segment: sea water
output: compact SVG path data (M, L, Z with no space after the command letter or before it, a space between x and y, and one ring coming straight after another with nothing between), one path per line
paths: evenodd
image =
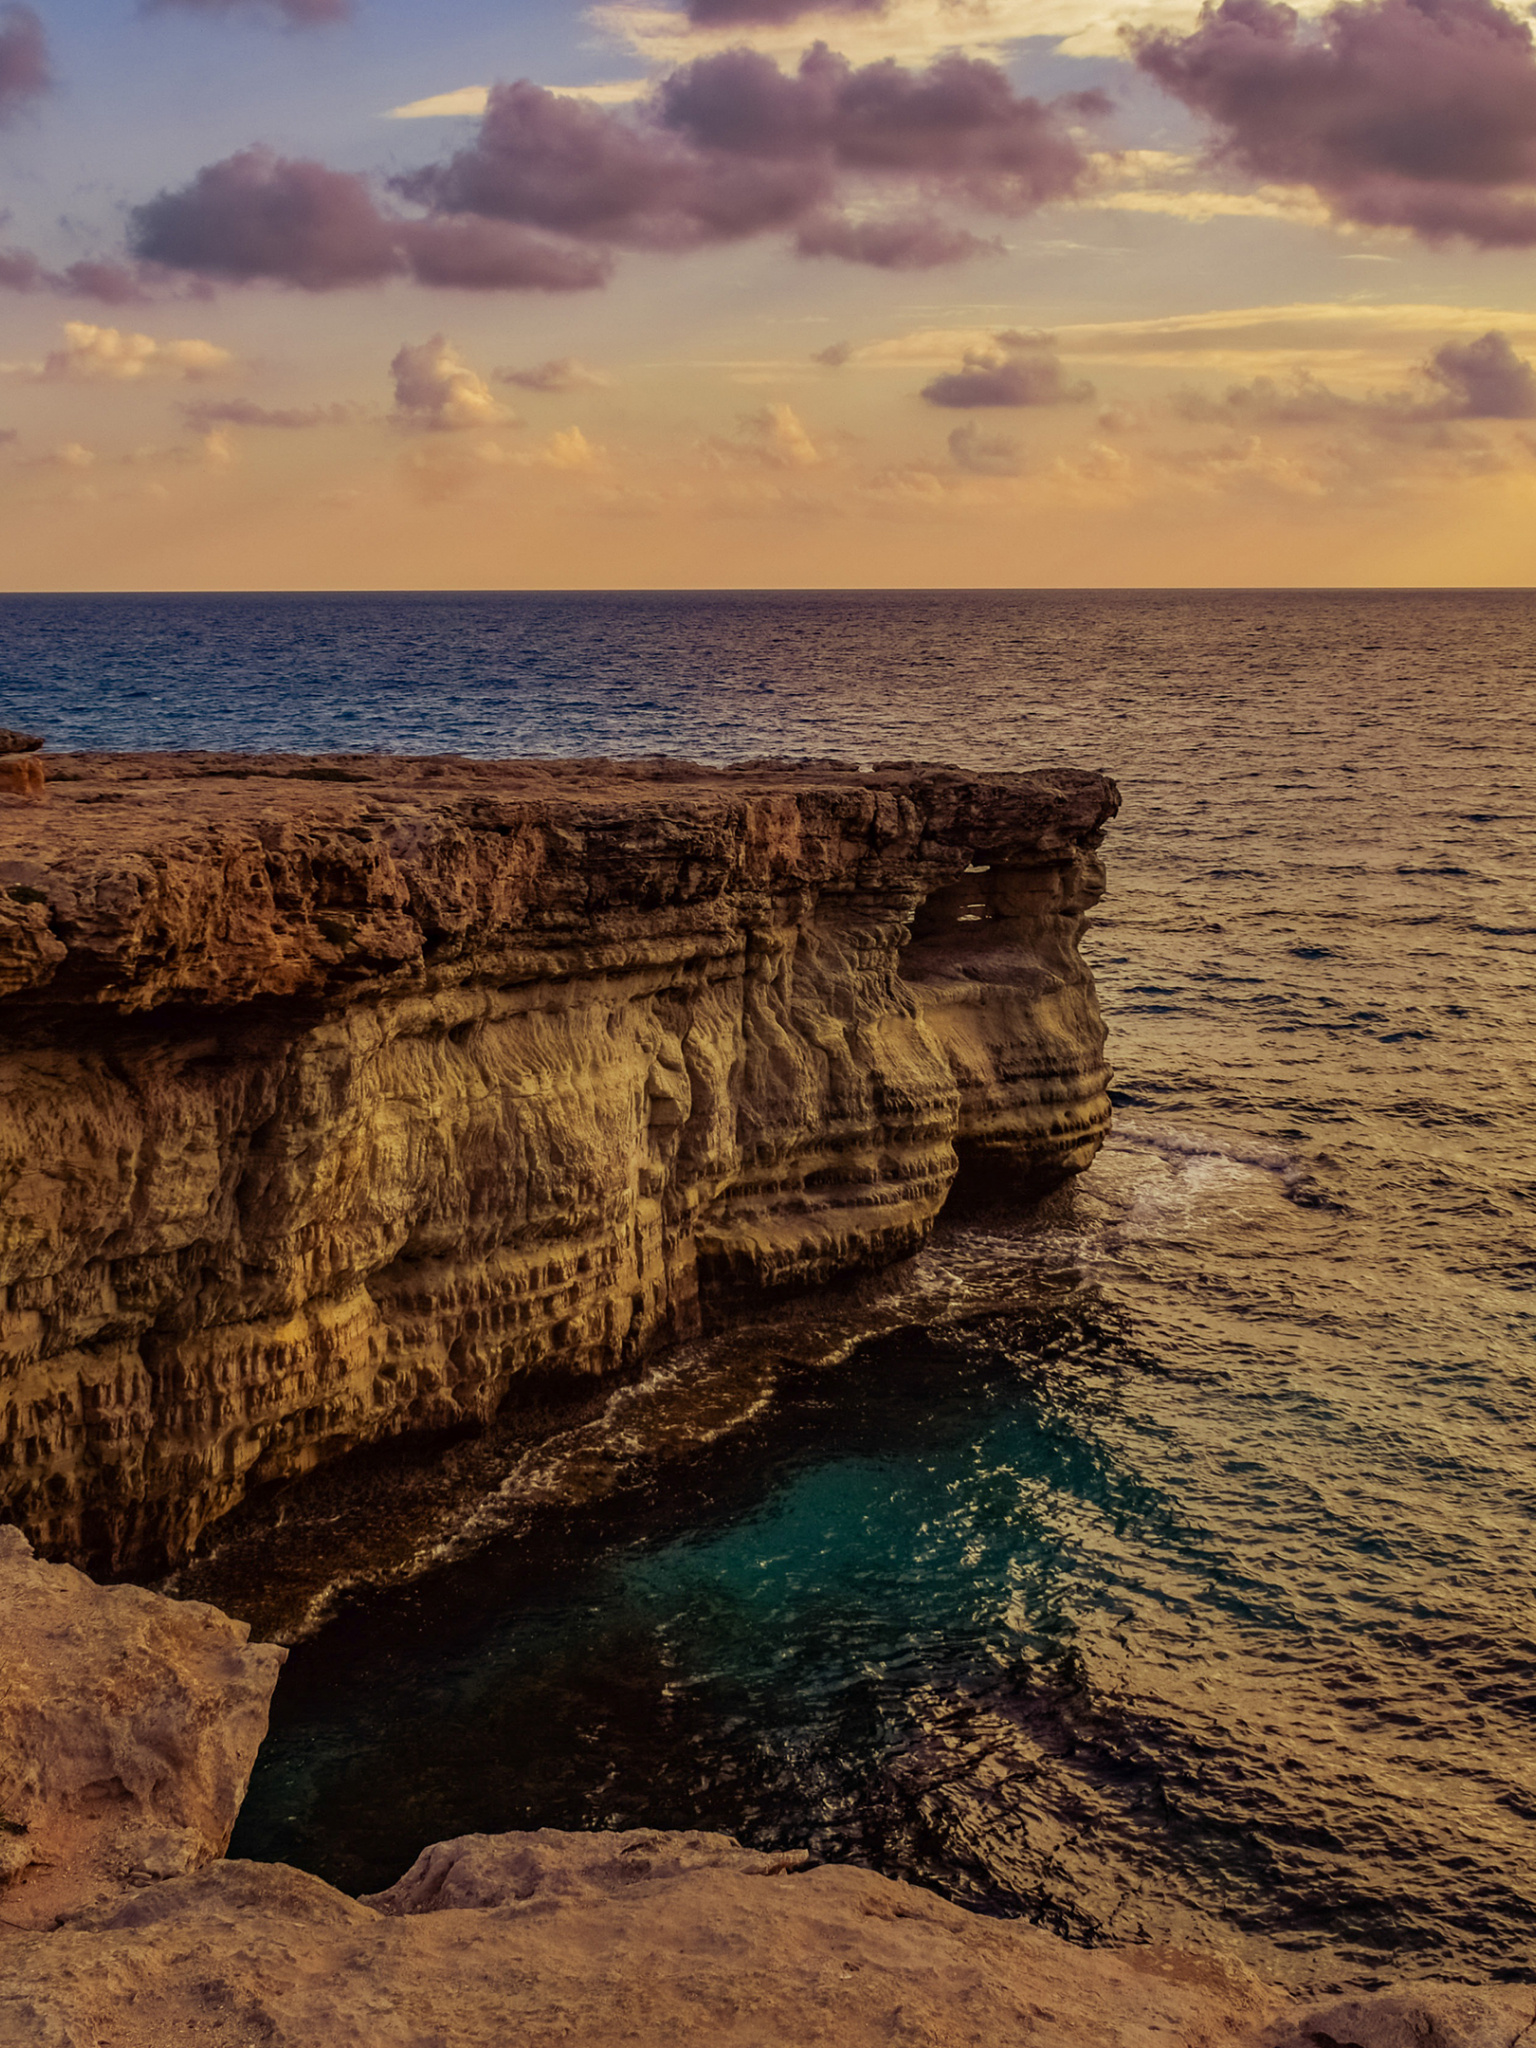
M491 1436L386 1472L332 1473L220 1547L181 1582L296 1638L235 1850L294 1862L359 1891L389 1882L428 1840L508 1827L711 1826L761 1846L799 1843L1088 1940L1173 1939L1227 1947L1295 1979L1524 1974L1536 1949L1536 1167L1536 813L1531 762L1536 600L1523 592L621 595L0 599L0 723L43 729L55 746L926 758L988 769L1067 761L1112 772L1125 798L1106 845L1111 890L1085 941L1111 1028L1116 1130L1092 1172L1031 1216L962 1218L889 1283L668 1359L569 1422Z

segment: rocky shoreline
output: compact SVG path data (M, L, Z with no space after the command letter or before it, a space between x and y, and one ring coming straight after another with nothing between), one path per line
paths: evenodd
M157 2048L178 2040L241 2048L542 2048L576 2040L592 2048L670 2048L678 2041L738 2048L903 2042L934 2048L1372 2048L1509 2048L1536 2035L1536 1989L1419 1985L1367 1997L1296 2001L1222 1957L1151 1948L1083 1950L1023 1923L987 1919L864 1870L753 1852L718 1834L480 1834L430 1846L388 1891L356 1900L289 1866L222 1860L284 1655L211 1608L127 1586L100 1588L69 1567L37 1562L15 1529L0 1533L0 1818L0 2048Z

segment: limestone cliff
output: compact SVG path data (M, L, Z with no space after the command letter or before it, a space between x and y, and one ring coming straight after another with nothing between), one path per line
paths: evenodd
M985 777L905 764L861 774L836 764L535 763L187 755L50 757L46 802L0 795L0 1508L51 1555L126 1571L178 1556L249 1488L388 1435L480 1422L541 1379L607 1373L771 1290L802 1287L918 1248L961 1169L1030 1195L1089 1164L1108 1124L1103 1027L1077 938L1103 883L1095 846L1118 798L1105 777L1066 769Z

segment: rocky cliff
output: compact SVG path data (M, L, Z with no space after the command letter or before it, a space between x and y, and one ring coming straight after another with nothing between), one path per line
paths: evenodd
M51 1555L123 1572L178 1557L247 1491L374 1439L479 1422L541 1385L625 1369L650 1345L691 1333L739 1304L896 1258L919 1247L959 1173L1028 1196L1085 1167L1108 1124L1103 1028L1077 939L1102 882L1095 846L1118 799L1103 776L1071 770L983 777L906 764L860 774L838 764L507 763L188 756L51 758L46 795L0 792L0 1508Z

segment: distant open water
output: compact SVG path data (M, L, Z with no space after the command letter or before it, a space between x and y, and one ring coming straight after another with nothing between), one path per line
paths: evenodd
M1089 938L1117 1065L1117 1131L1092 1174L1034 1218L950 1225L886 1301L828 1306L836 1331L690 1352L531 1447L501 1435L384 1495L421 1515L413 1572L312 1600L235 1845L364 1889L392 1880L426 1841L477 1828L702 1825L860 1859L994 1911L1030 1915L1079 1938L1215 1941L1298 1979L1522 1975L1536 1953L1536 1254L1532 1234L1536 844L1531 764L1536 598L1518 593L0 599L0 717L68 746L930 758L988 769L1065 760L1112 771L1126 798L1107 845L1112 890ZM278 1626L282 1546L345 1545L347 1480L237 1539L185 1584Z

